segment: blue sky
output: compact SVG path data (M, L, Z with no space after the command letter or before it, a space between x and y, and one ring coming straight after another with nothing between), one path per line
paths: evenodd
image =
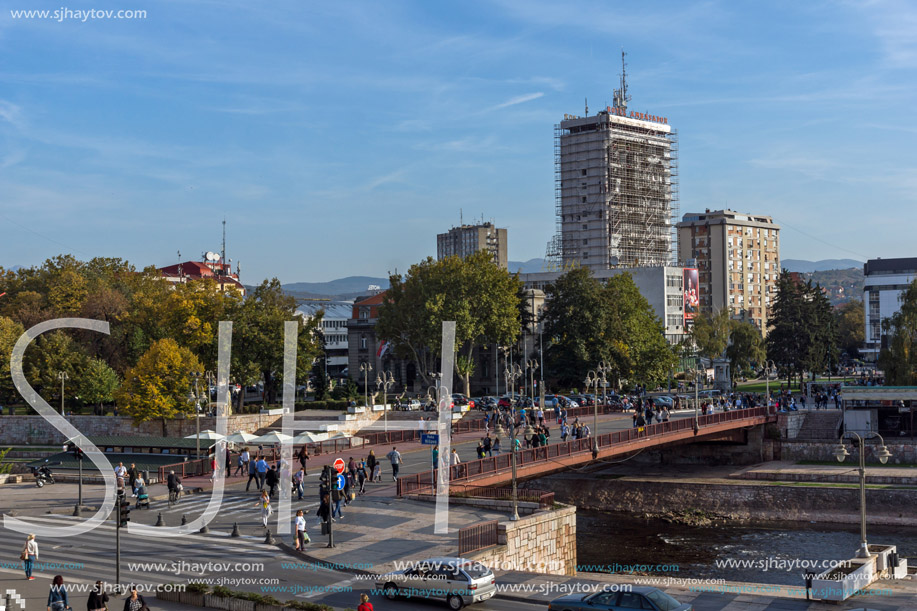
M774 216L782 226L782 258L852 258L913 256L917 200L917 5L906 2L557 2L538 0L435 2L132 0L75 4L0 0L0 265L32 265L63 251L80 257L119 256L139 266L169 264L219 248L222 218L227 220L228 256L241 263L245 283L277 275L283 282L327 280L346 275L383 275L435 254L435 233L480 215L509 228L510 259L541 257L554 230L552 126L567 113L582 114L585 96L593 113L610 101L620 73L620 50L627 50L631 109L668 117L679 134L681 212L724 207ZM146 9L147 19L68 21L11 18L10 9Z

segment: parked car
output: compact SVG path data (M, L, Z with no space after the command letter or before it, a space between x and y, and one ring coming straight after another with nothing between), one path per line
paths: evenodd
M672 397L663 395L664 396L658 396L653 398L654 405L658 407L665 407L671 410L674 406L674 400Z
M630 591L612 592L599 592L591 594L575 594L561 597L551 601L548 606L548 611L618 611L631 609L647 611L693 611L693 606L681 603L658 588L650 587L633 586Z
M485 396L474 400L475 407L483 411L489 411L495 409L497 406L497 398L490 396Z
M408 410L412 411L417 410L421 410L423 407L422 403L417 399L409 399L411 400L406 400L401 403L401 410Z
M400 596L419 598L444 599L450 609L457 610L466 605L489 600L496 592L495 579L491 569L478 562L456 557L441 557L420 561L410 568L382 575L376 580L376 585L389 600L394 600Z

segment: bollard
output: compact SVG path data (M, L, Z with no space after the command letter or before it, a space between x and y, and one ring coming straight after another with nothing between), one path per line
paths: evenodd
M241 535L238 524L239 523L235 522L234 523L233 529L231 533L231 537L241 537Z
M208 534L209 532L208 526L205 523L199 531L198 530L199 534Z
M72 516L77 517L81 517L81 508L79 504L76 504Z
M266 529L266 537L264 543L264 544L273 545L276 543L273 537L272 536L270 529Z
M164 527L165 525L161 512L160 514L159 512L157 521L155 525L155 526L160 527Z
M181 521L181 525L187 525L187 518L183 513Z

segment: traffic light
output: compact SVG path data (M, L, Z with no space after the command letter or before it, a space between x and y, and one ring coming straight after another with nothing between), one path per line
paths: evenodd
M118 527L126 527L130 519L130 503L122 492L118 498Z
M74 457L78 460L82 460L84 457L84 452L78 447L74 447L73 452Z

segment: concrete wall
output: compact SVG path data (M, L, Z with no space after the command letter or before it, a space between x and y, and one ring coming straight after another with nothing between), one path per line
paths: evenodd
M836 462L834 452L837 442L822 442L787 440L782 440L776 444L777 448L778 458L785 461L800 461L804 460ZM904 442L897 443L886 440L887 447L892 456L888 461L887 465L917 464L917 444ZM845 446L850 454L844 461L853 469L859 465L859 446L848 441ZM876 455L878 446L871 440L866 446L866 461L878 463Z
M81 432L89 437L101 435L127 435L150 436L184 437L195 434L196 429L195 418L167 420L164 432L161 419L135 424L132 419L124 417L76 415L65 418ZM56 445L65 443L64 436L51 426L49 422L40 416L0 416L0 445ZM259 429L279 424L280 416L253 414L251 415L233 415L229 417L228 429L230 433L240 430L254 432ZM216 418L203 416L200 420L200 430L216 429Z
M855 488L832 488L754 484L725 484L694 481L676 482L670 481L600 480L564 475L557 475L531 481L531 486L544 490L554 491L558 500L585 509L628 512L663 516L699 510L726 520L785 520L859 524L859 490ZM917 490L885 490L867 489L867 503L870 524L917 526L917 515L913 510L917 497Z
M513 570L558 575L575 576L577 563L576 546L576 507L570 506L551 511L541 512L526 516L520 516L520 520L500 522L498 526L499 545L477 552L466 554L467 558L480 561L496 570Z

